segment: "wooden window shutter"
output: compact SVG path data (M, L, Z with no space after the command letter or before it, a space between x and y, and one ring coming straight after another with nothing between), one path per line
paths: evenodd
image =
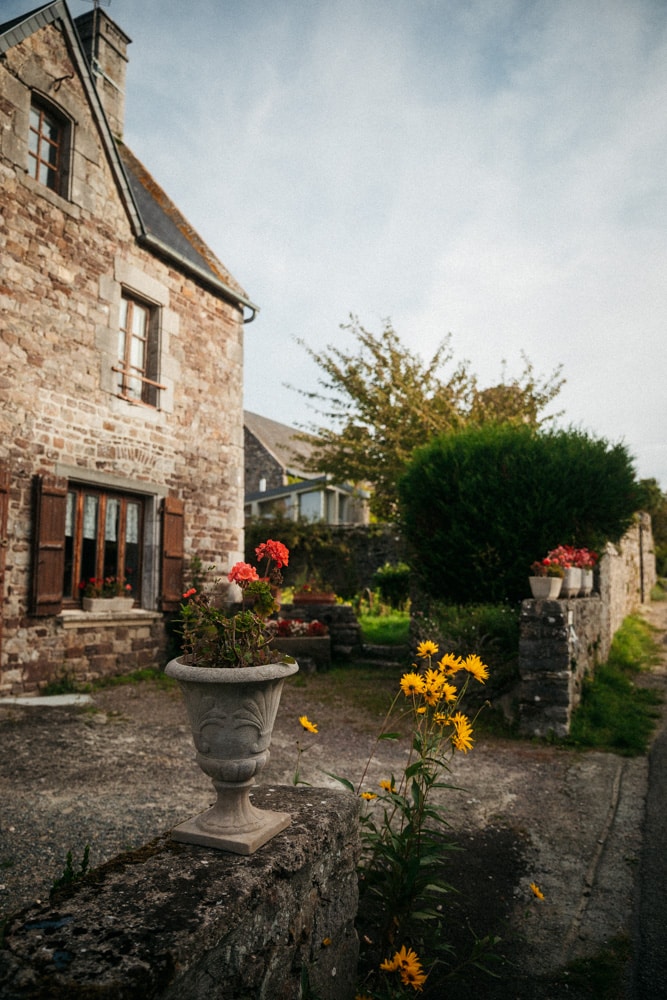
M33 557L32 614L42 616L58 614L62 609L65 544L65 534L67 483L67 478L47 476L37 476L35 480L35 523Z
M164 498L162 512L162 547L161 570L161 611L174 611L178 609L182 600L183 586L184 532L184 502L177 498L169 496Z

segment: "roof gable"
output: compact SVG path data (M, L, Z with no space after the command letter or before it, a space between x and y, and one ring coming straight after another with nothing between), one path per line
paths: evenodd
M31 12L0 25L0 55L48 25L59 23L75 68L80 78L124 207L136 238L152 252L166 258L179 269L184 269L206 284L213 292L243 308L249 308L252 314L246 322L250 321L258 310L212 252L128 148L113 138L79 36L65 0L53 0Z
M314 448L306 442L298 440L294 437L300 433L298 429L248 411L244 411L244 426L272 456L286 473L296 475L305 479L314 478L318 473L304 471L303 467L311 456Z

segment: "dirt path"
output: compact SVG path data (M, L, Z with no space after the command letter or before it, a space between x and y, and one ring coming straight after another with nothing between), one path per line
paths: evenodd
M454 837L466 850L452 866L452 882L463 891L452 915L452 938L467 921L476 934L497 933L503 937L502 950L514 970L498 994L493 985L477 989L476 996L570 997L579 995L558 973L571 959L594 956L628 934L647 783L647 761L599 753L578 753L531 742L482 738L469 755L457 755L445 799ZM179 692L144 683L96 692L92 708L0 707L0 915L46 897L53 880L61 874L70 849L76 866L87 843L95 866L123 851L137 847L206 807L213 797L210 783L194 763L190 733ZM379 720L347 698L324 698L319 684L289 683L285 687L264 784L290 784L297 759L296 739L309 746L301 761L302 778L313 784L336 784L325 772L335 772L357 781L374 741ZM406 761L406 746L382 742L368 772L364 787L373 788ZM319 724L319 736L305 739L297 718L304 713ZM653 605L648 614L666 632L667 606ZM665 665L654 673L653 683L665 685ZM535 881L546 897L538 901L529 887ZM539 978L549 980L548 993L540 991Z

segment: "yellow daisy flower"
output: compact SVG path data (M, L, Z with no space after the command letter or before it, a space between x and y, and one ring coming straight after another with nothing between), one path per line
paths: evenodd
M537 885L533 882L530 883L530 888L536 897L540 900L544 900L544 895Z
M368 801L378 798L377 794L370 792L363 792L360 797L365 800Z
M438 646L433 642L429 640L426 640L419 643L417 647L417 656L425 658L438 654Z
M470 654L463 663L464 668L470 673L481 683L485 682L489 675L488 668L476 654Z
M473 747L472 732L472 727L467 717L459 712L453 716L451 720L455 727L455 732L451 738L455 749L466 753Z
M421 675L414 672L410 672L403 675L400 681L400 685L401 689L406 696L414 695L423 693L425 688L424 679Z
M438 664L439 669L446 675L451 675L456 673L463 667L463 663L461 657L457 656L453 653L448 653L442 657Z
M442 687L442 696L447 703L455 702L458 695L457 688L453 685L449 684L445 682Z
M302 726L306 731L314 734L318 734L318 729L317 724L313 723L305 715L300 717L299 716L299 721Z
M385 791L390 792L395 792L395 786L393 781L384 779L379 782L380 787Z

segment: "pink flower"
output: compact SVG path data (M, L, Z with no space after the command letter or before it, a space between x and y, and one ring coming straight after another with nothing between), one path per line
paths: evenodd
M228 581L236 583L243 587L252 581L258 580L259 576L255 568L249 564L244 562L237 562L232 568L228 575Z

